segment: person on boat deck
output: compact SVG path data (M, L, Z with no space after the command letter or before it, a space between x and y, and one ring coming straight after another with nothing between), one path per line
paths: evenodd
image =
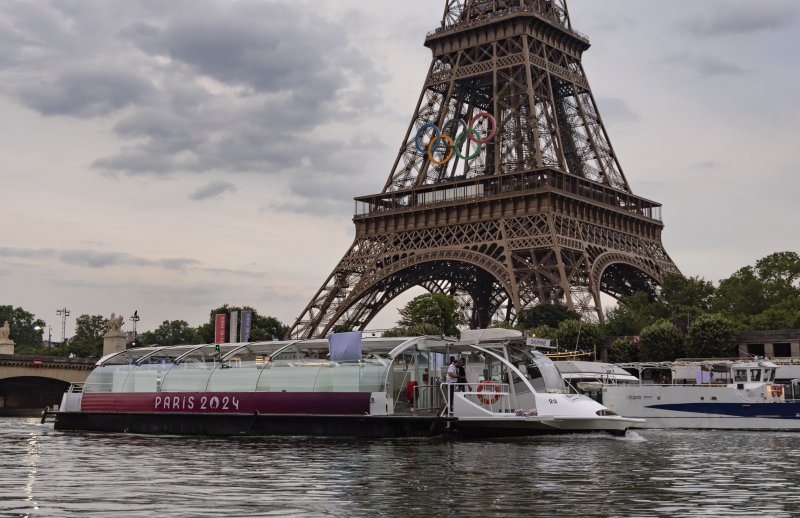
M458 370L456 358L452 355L450 358L450 363L447 370L446 377L445 381L448 386L449 404L451 412L452 411L453 403L453 397L454 393L455 385L458 381Z
M457 382L459 385L458 390L462 392L466 391L466 387L467 381L465 367L465 361L463 358L456 361L457 375L458 377Z

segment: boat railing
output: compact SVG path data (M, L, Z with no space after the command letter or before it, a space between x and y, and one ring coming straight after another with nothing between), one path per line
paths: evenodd
M414 388L414 409L420 411L439 410L442 406L442 400L440 396L439 385L416 385Z
M453 411L455 401L461 397L473 407L487 413L508 413L512 411L510 386L506 384L483 381L478 383L444 383L440 385L442 397L445 403L445 407L442 414L448 416L452 416L458 413ZM453 399L451 403L451 394Z
M86 383L80 382L76 383L74 383L70 384L69 389L68 387L67 393L73 394L74 393L83 393L85 384Z

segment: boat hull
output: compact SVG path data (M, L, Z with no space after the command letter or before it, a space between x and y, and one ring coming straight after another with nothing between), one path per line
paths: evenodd
M273 414L188 414L97 412L58 412L55 417L54 429L62 431L80 431L166 435L237 436L300 436L379 439L406 438L493 438L582 433L607 433L622 436L634 422L629 420L620 421L608 420L602 423L552 419L478 419L462 420L451 417L398 415L376 416Z
M603 389L602 403L620 415L646 419L636 428L679 429L791 430L800 431L800 403L779 401L771 402L758 402L758 395L726 386L636 385L632 386L608 386Z
M97 412L61 412L56 415L54 429L64 431L84 431L168 435L237 436L305 436L330 437L387 438L437 437L445 434L448 424L453 420L430 416L354 416L350 415L250 414L142 413Z

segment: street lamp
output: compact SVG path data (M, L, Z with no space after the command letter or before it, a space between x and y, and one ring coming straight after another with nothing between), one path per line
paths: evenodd
M133 316L129 318L132 321L133 325L133 334L134 336L132 345L136 348L137 338L137 324L140 319L138 315L138 310L136 310Z
M62 347L65 342L66 318L70 315L70 311L65 307L56 311L58 315L62 316Z

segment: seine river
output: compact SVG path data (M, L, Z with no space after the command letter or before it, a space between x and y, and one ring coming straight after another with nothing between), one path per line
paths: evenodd
M602 435L550 437L507 441L338 441L301 438L227 439L60 433L34 419L0 419L0 516L427 516L643 516L800 516L800 433L642 431L621 439Z

